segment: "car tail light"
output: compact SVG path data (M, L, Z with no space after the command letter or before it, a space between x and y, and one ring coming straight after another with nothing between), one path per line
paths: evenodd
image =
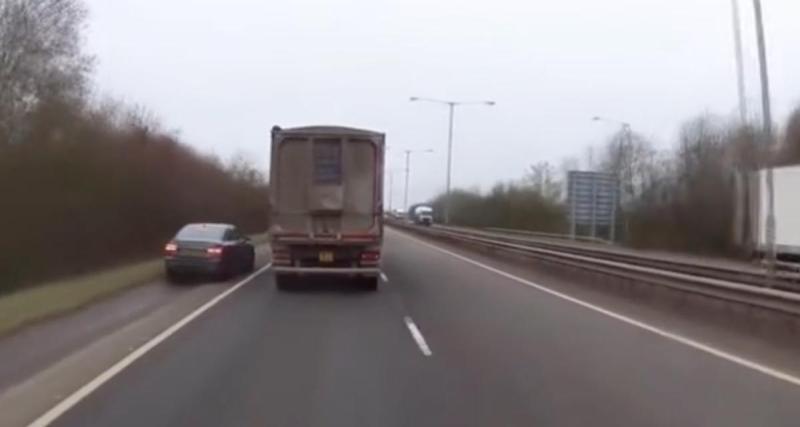
M177 244L171 242L166 244L164 250L166 255L173 255L177 252L178 248Z
M209 257L220 257L223 253L223 247L221 246L213 246L206 249L206 252Z
M361 259L362 263L376 263L380 261L380 252L378 251L365 251L361 253Z

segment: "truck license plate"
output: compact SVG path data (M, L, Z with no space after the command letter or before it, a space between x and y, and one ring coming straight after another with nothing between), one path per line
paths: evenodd
M334 260L334 256L333 252L329 251L322 251L320 252L319 253L319 262L324 263L332 263Z

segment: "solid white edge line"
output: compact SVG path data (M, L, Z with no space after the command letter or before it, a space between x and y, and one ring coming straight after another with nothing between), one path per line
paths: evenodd
M385 273L381 271L380 276L382 280L382 281L388 283L389 281L389 280Z
M253 279L271 266L271 262L204 304L132 352L74 392L28 425L28 427L44 427L49 425L70 409L79 403L90 394L158 345L167 339L196 318Z
M432 351L425 340L424 337L413 320L409 316L405 316L404 319L405 323L418 347L423 354L428 357L432 355Z
M527 280L459 254L421 240L400 231L402 236L418 243L499 275L564 300L575 304L625 323L714 356L797 386L800 386L800 378L779 370L727 352L683 336L629 317L592 304Z

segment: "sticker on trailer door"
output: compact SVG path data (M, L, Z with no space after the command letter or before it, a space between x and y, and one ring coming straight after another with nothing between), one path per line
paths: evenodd
M332 263L334 260L334 256L333 252L329 251L321 251L323 252L319 252L319 262L322 263Z

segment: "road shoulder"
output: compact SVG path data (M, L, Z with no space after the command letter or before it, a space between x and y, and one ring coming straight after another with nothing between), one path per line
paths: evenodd
M233 282L243 279L239 277L227 282L202 282L172 285L161 279L123 291L82 308L45 321L35 323L0 339L0 359L4 362L0 367L0 425L24 425L103 371L195 309L231 287ZM268 249L261 245L257 255L257 266L264 266L268 260Z

